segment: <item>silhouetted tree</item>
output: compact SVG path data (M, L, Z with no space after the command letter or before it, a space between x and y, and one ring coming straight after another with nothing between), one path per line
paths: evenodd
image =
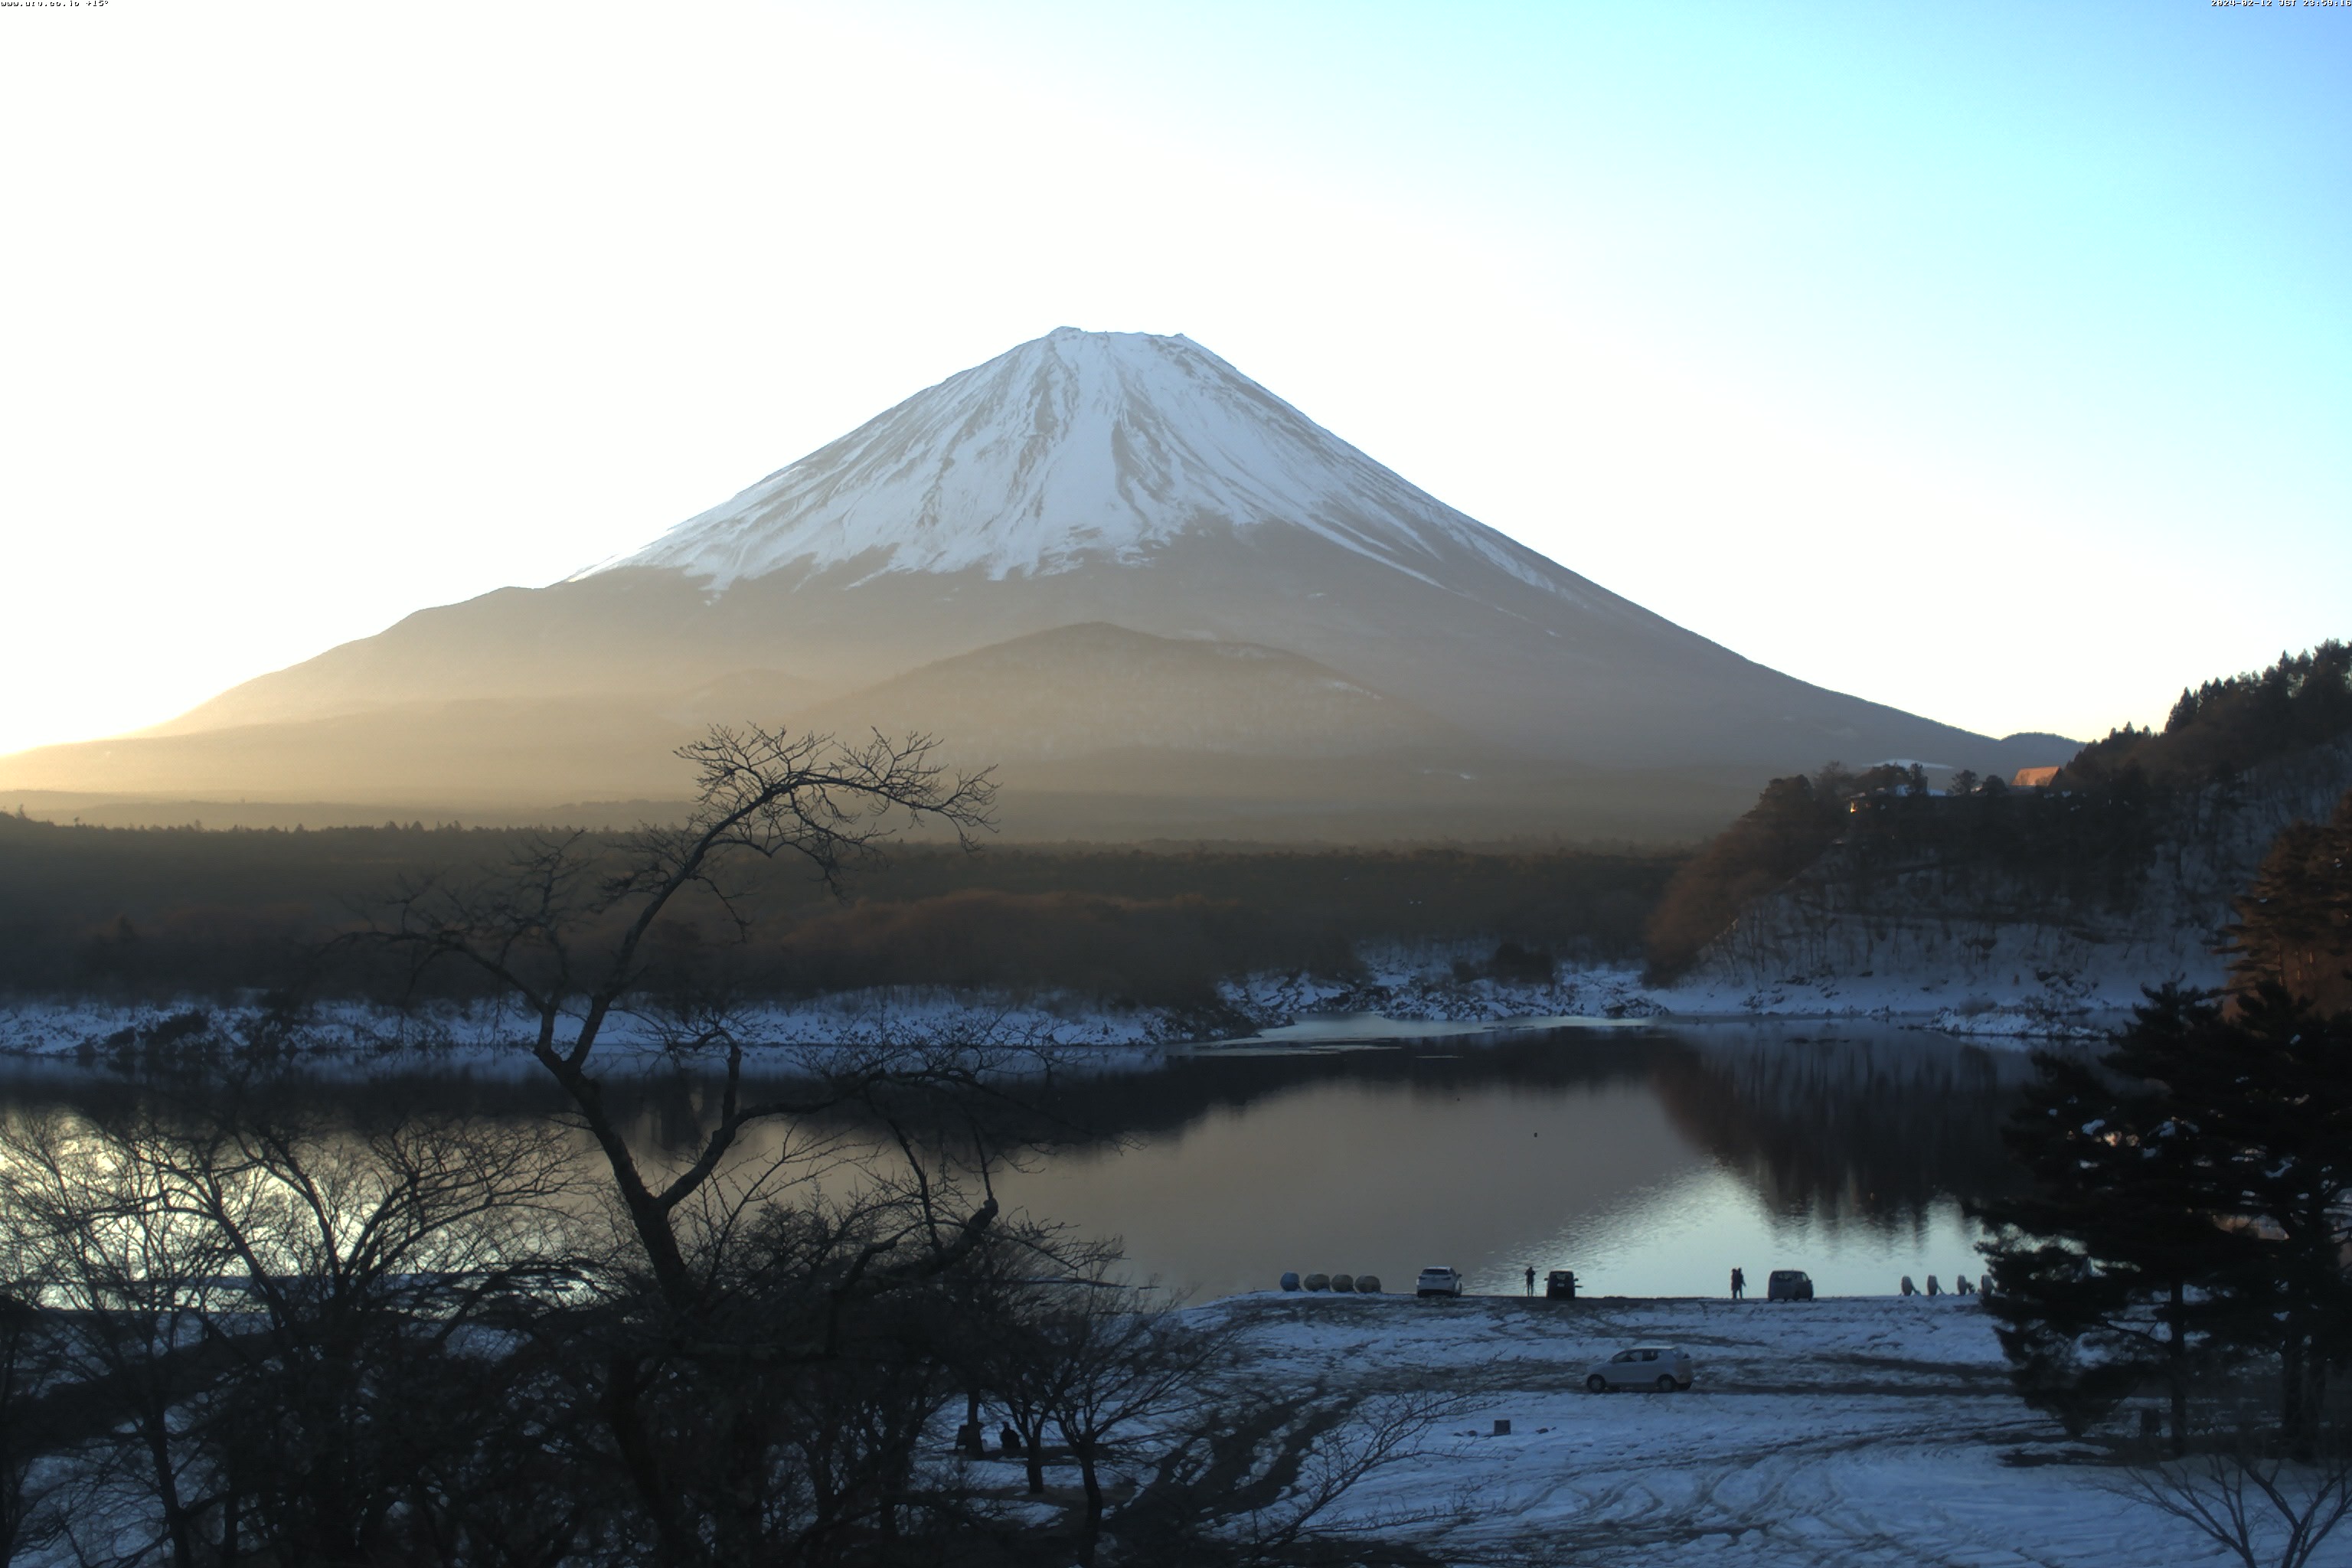
M844 744L826 736L714 726L708 738L678 751L697 770L698 805L681 827L646 827L608 857L594 856L584 834L528 843L507 868L459 886L427 882L402 891L394 925L372 937L407 954L417 970L449 963L478 972L531 1021L530 1054L569 1097L608 1163L615 1191L656 1283L673 1308L688 1308L701 1288L684 1253L674 1215L715 1177L748 1127L783 1117L806 1117L847 1102L878 1083L927 1076L930 1068L864 1060L807 1095L747 1101L742 1093L742 1044L722 994L698 995L673 983L667 1010L678 1046L723 1052L725 1075L717 1119L700 1152L681 1169L657 1181L642 1167L606 1107L596 1051L613 1016L641 997L654 975L650 938L684 895L698 894L709 915L746 932L751 917L729 873L732 860L796 858L829 888L891 836L898 818L944 823L967 845L987 824L993 786L985 775L951 777L929 761L934 742L921 736Z
M2352 1512L2352 1446L2340 1436L2325 1449L2298 1461L2284 1453L2259 1429L2245 1425L2209 1435L2197 1457L2128 1471L2117 1490L2183 1522L2247 1568L2306 1568L2324 1543Z
M0 1235L26 1274L26 1311L52 1348L39 1400L9 1436L31 1435L46 1459L79 1472L78 1557L362 1564L408 1557L434 1540L464 1541L483 1490L464 1458L513 1451L520 1403L481 1396L501 1382L479 1373L510 1359L467 1331L481 1306L540 1270L565 1152L554 1130L492 1129L395 1115L377 1131L323 1127L226 1100L83 1118L20 1119L0 1132Z
M1121 1431L1178 1422L1209 1394L1213 1376L1229 1356L1231 1333L1185 1321L1150 1291L1119 1288L1100 1280L1057 1286L1035 1321L1040 1349L1052 1371L1046 1405L1079 1470L1086 1506L1078 1561L1092 1563L1107 1503L1100 1471Z
M46 1506L51 1490L37 1476L57 1445L47 1429L53 1417L43 1400L57 1374L54 1335L28 1297L37 1292L37 1281L18 1278L0 1252L0 1566L12 1563L45 1546L63 1524L57 1513Z

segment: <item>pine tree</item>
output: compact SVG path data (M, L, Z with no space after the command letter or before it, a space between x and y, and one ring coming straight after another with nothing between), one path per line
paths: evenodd
M2147 1381L2158 1381L2168 1394L2170 1440L2177 1454L2186 1447L2189 1393L2197 1375L2229 1340L2235 1302L2206 1286L2252 1267L2252 1237L2217 1218L2194 1139L2184 1135L2164 1085L2116 1076L2122 1050L2105 1058L2105 1075L2076 1058L2044 1053L2035 1058L2039 1074L2011 1123L2006 1141L2036 1182L2032 1194L1983 1205L1979 1215L1996 1233L1984 1248L1989 1272L1989 1304L2021 1394L2078 1430ZM2202 994L2168 987L2150 994L2126 1039L2187 1041L2213 1028L2220 1009Z
M2178 1037L2156 1037L2134 1029L2107 1062L2119 1070L2157 1078L2196 1159L2202 1204L2250 1242L2249 1257L2213 1275L2210 1286L2242 1303L2236 1334L2247 1351L2278 1358L2282 1426L2299 1451L2313 1444L2331 1366L2352 1355L2352 1277L2345 1263L2352 1247L2352 1013L2322 1017L2305 998L2266 983L2238 996L2231 1013Z
M2010 1143L2036 1180L2033 1194L1982 1209L1996 1236L1985 1247L2000 1333L2021 1394L2077 1426L2153 1377L2169 1392L2176 1453L2184 1441L2189 1388L2199 1368L2217 1359L2272 1359L2280 1373L2280 1424L2298 1449L2313 1444L2330 1369L2352 1356L2352 1278L2344 1262L2352 1245L2352 1013L2324 1019L2305 1001L2269 984L2239 996L2227 1013L2213 995L2168 986L2152 994L2098 1066L2048 1055L2011 1129Z

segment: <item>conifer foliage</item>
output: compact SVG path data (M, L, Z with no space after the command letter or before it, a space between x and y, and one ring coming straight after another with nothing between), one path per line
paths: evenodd
M2306 999L2265 983L2225 1008L2213 994L2168 987L2152 994L2095 1069L2074 1059L2044 1054L2040 1077L2011 1123L2011 1146L2037 1179L2032 1195L1987 1205L1990 1301L2021 1393L2077 1429L2151 1384L2168 1396L2176 1453L2186 1446L2191 1394L2200 1377L2231 1370L2273 1376L2280 1429L2299 1451L2315 1443L2330 1372L2352 1360L2352 1281L2343 1262L2352 1240L2352 1012L2322 1016Z
M2345 793L2327 824L2293 824L2275 840L2249 890L2233 903L2238 919L2230 932L2233 989L2252 990L2270 984L2311 999L2325 1012L2352 1008L2352 791Z
M2085 747L2065 768L2062 783L2072 789L2090 789L2134 772L2160 785L2195 785L2230 777L2267 761L2331 743L2352 734L2352 645L2330 639L2299 654L2284 653L2266 669L2210 680L2181 692L2160 731L2126 726Z

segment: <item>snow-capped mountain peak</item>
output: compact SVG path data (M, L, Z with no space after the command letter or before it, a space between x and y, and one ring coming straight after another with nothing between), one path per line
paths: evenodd
M634 566L681 569L718 589L797 564L818 569L856 561L868 572L983 572L992 578L1056 574L1088 562L1136 563L1186 531L1291 526L1427 581L1444 559L1467 552L1522 581L1575 599L1574 580L1551 563L1433 498L1328 431L1190 338L1062 328L929 388L635 552L581 574Z

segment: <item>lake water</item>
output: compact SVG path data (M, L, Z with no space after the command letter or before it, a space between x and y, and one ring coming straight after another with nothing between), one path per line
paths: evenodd
M1118 1235L1136 1270L1209 1296L1275 1286L1282 1271L1375 1273L1388 1289L1410 1289L1420 1267L1450 1263L1481 1293L1522 1290L1526 1269L1573 1268L1586 1292L1636 1295L1720 1294L1735 1264L1759 1292L1771 1268L1803 1268L1822 1293L1891 1293L1901 1278L1979 1272L1963 1201L2005 1189L2012 1180L1999 1128L2030 1066L2021 1052L1992 1052L1915 1030L1782 1030L1719 1026L1677 1030L1583 1029L1188 1058L1128 1090L1158 1110L1131 1110L1127 1147L1072 1150L999 1185L1013 1200L1099 1235Z
M1572 1268L1588 1294L1721 1294L1736 1264L1759 1293L1771 1268L1806 1268L1822 1293L1890 1293L1902 1277L1975 1275L1979 1268L1962 1204L2011 1184L1999 1127L2030 1067L2023 1055L1896 1028L1714 1025L1674 1029L1614 1026L1200 1050L1157 1070L1105 1074L1067 1087L1056 1109L1091 1134L997 1180L1007 1204L1124 1243L1130 1272L1206 1297L1273 1287L1284 1271L1376 1274L1389 1289L1409 1289L1420 1267L1450 1263L1480 1292L1518 1292L1527 1269ZM528 1079L410 1084L436 1108L526 1118L561 1113L551 1090ZM704 1121L694 1096L649 1086L632 1120L638 1142L673 1150L690 1147ZM71 1100L107 1089L47 1071L0 1081L0 1100ZM320 1083L320 1096L352 1096L351 1086Z

